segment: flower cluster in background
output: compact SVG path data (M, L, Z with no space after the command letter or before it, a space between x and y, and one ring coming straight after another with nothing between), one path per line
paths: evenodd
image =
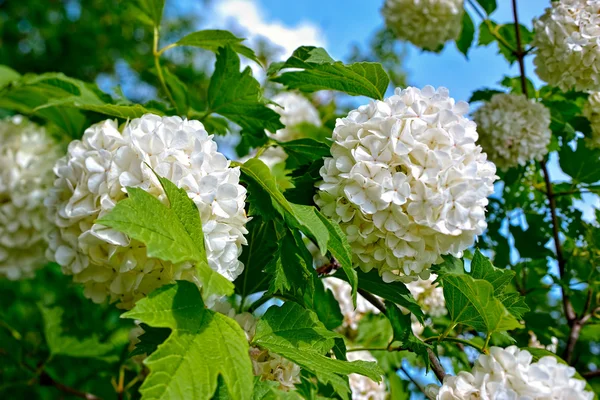
M45 238L51 226L45 217L44 201L53 182L52 166L61 154L61 147L54 142L46 132L45 128L38 126L22 116L15 116L10 118L0 121L0 189L0 275L12 280L33 277L34 270L46 264L45 252L46 242Z
M408 41L418 47L431 51L439 51L446 42L456 39L462 30L463 0L386 0L382 11L386 24L395 34L399 39Z
M145 246L117 231L93 222L110 211L118 201L126 197L126 187L141 188L163 201L167 201L159 181L152 170L184 189L197 206L202 221L209 266L230 280L234 279L243 271L243 265L238 259L244 239L246 218L244 209L246 190L239 183L239 168L229 168L229 161L217 150L217 146L200 122L184 120L178 117L164 117L148 114L128 123L121 134L115 121L108 120L88 128L81 140L71 142L67 156L59 160L54 169L57 179L47 203L50 218L56 227L50 238L48 256L61 265L65 273L74 275L74 281L85 284L85 295L97 302L102 302L108 296L111 301L120 300L119 307L130 308L134 302L158 287L178 279L194 280L195 271L191 262L177 265L147 257Z
M598 15L600 11L600 0L560 0L552 2L550 7L546 9L544 15L534 22L535 34L532 46L536 48L534 62L538 76L544 81L565 91L572 89L579 90L600 90L600 29L598 22Z
M541 161L547 153L551 138L550 122L551 118L549 110L543 105L532 100L527 99L524 95L499 93L492 96L490 100L474 112L474 119L477 124L481 145L491 161L500 169L515 167L519 165L523 166L531 160Z
M460 256L486 228L485 208L488 203L487 196L493 192L496 169L476 143L478 136L475 123L466 118L468 104L464 102L455 103L445 88L436 89L428 85L421 90L416 88L396 89L395 94L384 101L375 101L350 112L348 116L338 120L333 134L332 157L326 159L320 173L323 179L319 184L315 201L324 214L340 224L352 247L355 263L366 271L375 267L386 282L401 279L410 281L421 275L425 278L429 277L428 267L442 261L441 255L449 254Z

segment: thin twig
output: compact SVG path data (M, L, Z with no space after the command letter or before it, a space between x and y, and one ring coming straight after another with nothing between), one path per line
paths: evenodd
M358 288L358 293L368 301L374 306L381 312L387 315L387 311L385 306L377 297L370 293L362 289Z
M44 370L41 374L39 378L40 385L45 386L52 386L63 392L71 395L76 397L88 400L101 400L101 398L90 393L83 392L65 385L61 383L56 381L48 374Z
M600 369L596 370L587 372L582 374L583 377L587 379L596 378L596 377L600 377Z
M517 5L516 0L512 0L513 15L514 19L515 31L517 48L515 54L517 58L519 66L521 83L523 94L527 97L529 97L527 91L527 86L525 70L524 58L525 54L522 47L521 36L518 14Z
M403 366L401 366L400 369L408 378L417 388L420 392L425 393L424 388L409 374Z
M177 106L166 83L160 64L160 56L162 52L158 50L159 38L159 31L158 27L154 27L153 50L154 62L158 77L162 87L169 100L174 107Z

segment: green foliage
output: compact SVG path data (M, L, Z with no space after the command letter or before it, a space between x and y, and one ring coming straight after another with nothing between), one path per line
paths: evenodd
M600 156L600 150L596 149L591 149L587 147L583 139L578 139L575 151L569 146L562 146L559 153L561 169L572 178L574 182L589 183L595 183L600 181Z
M163 12L165 4L165 0L135 0L137 4L138 8L152 23L154 27L159 27L161 22Z
M468 56L468 52L473 42L475 33L475 27L471 17L468 12L464 12L462 19L462 27L460 35L456 41L456 43L458 50L466 56L464 57Z
M308 138L299 139L285 142L279 142L278 145L282 147L288 156L286 160L286 169L294 169L304 165L309 164L324 157L330 156L330 149L328 145L313 139Z
M229 46L232 50L253 60L260 63L253 50L241 44L245 40L234 36L231 32L223 30L204 30L191 33L185 36L176 42L175 45L184 46L192 46L201 48L218 53L219 49Z
M476 0L479 5L484 9L487 14L491 14L497 7L496 0Z
M326 329L314 313L292 302L287 302L283 306L270 308L259 322L256 329L256 334L253 343L268 349L289 359L316 375L320 382L331 385L339 396L343 399L349 399L349 390L347 375L353 373L365 375L376 381L380 381L383 371L374 363L360 361L350 362L329 358L324 355L334 346L334 339L340 335Z
M269 71L271 76L283 69L294 68L302 69L301 71L285 72L278 76L270 79L283 84L290 89L296 89L306 92L313 92L321 90L335 90L357 96L363 95L376 99L382 99L389 84L389 78L381 66L375 63L364 62L345 65L339 61L335 62L323 48L305 46L296 49L292 55L285 63L270 67Z
M127 189L128 197L120 202L107 214L102 217L97 223L110 227L126 234L130 237L146 244L148 256L171 262L175 264L188 261L196 262L196 271L206 297L214 294L227 295L233 293L233 284L208 266L200 216L196 206L184 190L176 187L173 183L162 177L158 177L170 203L169 208L155 197L142 189L131 187Z
M250 399L252 395L253 380L251 363L248 354L249 347L245 334L235 321L223 315L206 309L196 285L182 280L175 284L162 287L151 293L147 298L140 300L132 310L125 313L122 317L140 320L150 326L158 328L170 328L172 332L168 339L144 361L151 371L140 389L143 399L169 399L190 398L207 399L216 391L218 376L222 377L231 396L237 399Z

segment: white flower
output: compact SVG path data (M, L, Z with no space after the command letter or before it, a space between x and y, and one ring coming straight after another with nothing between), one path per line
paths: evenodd
M542 357L539 361L532 363L532 355L526 350L520 350L515 346L511 346L505 349L491 346L489 355L481 355L475 364L471 372L461 372L456 376L446 376L442 386L438 389L429 387L428 390L435 394L438 400L512 399L517 400L591 400L595 394L585 391L586 381L574 378L576 372L574 368L564 364L559 364L556 358L549 356Z
M64 273L74 274L74 281L84 283L86 296L97 302L102 302L107 296L113 301L119 299L121 308L130 308L134 302L156 288L177 279L195 280L195 270L191 263L174 264L147 257L145 246L123 234L93 222L112 209L118 201L126 197L126 187L139 187L163 201L167 201L159 182L150 168L185 190L198 208L202 223L209 266L232 281L243 271L243 265L238 259L244 239L246 218L244 210L245 190L239 183L239 168L229 168L229 162L217 149L216 144L200 122L184 120L178 117L164 117L148 114L128 123L121 134L115 121L108 120L88 128L81 141L71 141L67 156L59 160L54 169L57 178L51 195L46 201L51 219L58 228L50 237L48 257L61 265Z
M496 169L476 143L478 137L475 123L467 119L468 105L450 98L447 89L427 86L421 90L410 87L404 90L396 89L395 94L384 101L376 101L352 111L346 118L338 119L333 135L332 158L326 158L320 173L323 179L318 185L319 191L314 199L325 215L338 222L347 236L353 250L353 261L365 271L376 268L385 281L402 280L410 281L417 277L428 278L430 265L443 261L441 255L450 254L459 256L487 226L484 218L487 196L492 193Z
M302 95L292 92L282 92L273 97L272 101L278 105L270 104L269 106L281 116L280 120L286 127L274 133L267 132L268 136L278 141L284 142L302 138L302 133L296 127L303 123L308 123L317 126L321 126L321 120L318 111L311 102Z
M44 201L53 182L52 166L61 154L60 147L49 137L44 128L40 127L20 116L16 116L0 121L0 275L12 280L33 277L35 269L43 266L46 261L44 254L46 246L46 239L50 224L45 217Z
M542 344L538 339L534 332L533 331L529 331L530 339L528 345L528 347L544 349L554 353L557 353L558 343L558 338L552 336L550 340L551 340L551 343L547 345Z
M436 283L434 283L438 276L432 273L428 279L419 279L413 282L407 283L407 287L421 308L428 314L433 317L439 317L447 314L447 310L445 304L445 300L443 292L443 288Z
M365 376L358 374L349 374L349 381L353 400L386 400L386 384L382 381L378 383ZM348 361L360 361L376 362L377 360L367 351L357 351L353 352L347 352L347 357Z
M464 11L462 0L386 0L382 11L387 25L396 35L399 39L408 41L418 47L432 51L438 51L446 42L457 39L462 29L462 18Z
M548 146L551 140L550 119L550 112L544 105L528 99L523 95L499 93L495 95L473 114L480 136L480 143L490 160L495 163L497 167L505 169L519 165L523 166L531 160L541 160L548 152Z
M588 100L584 107L584 116L589 120L591 128L592 134L591 138L586 138L586 142L590 148L600 148L600 92L595 92L589 95Z
M534 21L535 34L531 45L535 47L535 57L534 62L538 76L551 85L559 87L563 91L574 89L579 91L588 90L600 90L600 0L560 0L553 3L538 20Z
M249 353L252 362L254 375L261 377L262 380L276 381L280 383L282 389L286 390L293 389L295 384L300 383L300 367L296 364L284 358L279 355L257 346L250 346ZM244 331L249 342L253 340L255 333L256 325L258 321L251 313L245 312L237 314L225 298L213 305L212 309L233 319L237 322Z

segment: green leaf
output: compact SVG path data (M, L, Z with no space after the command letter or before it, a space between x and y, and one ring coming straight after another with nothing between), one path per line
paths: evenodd
M174 44L184 46L192 46L202 48L217 53L219 49L228 46L230 46L232 50L260 64L260 63L253 50L241 44L245 39L237 37L230 32L225 30L203 30L188 34Z
M576 150L572 150L570 146L566 145L562 146L559 151L559 161L561 169L567 174L573 178L574 182L589 183L595 183L600 181L600 149L591 149L586 146L584 139L580 138L577 142Z
M475 279L482 279L488 281L494 287L494 295L497 296L503 292L507 285L511 282L515 275L515 272L510 270L496 268L489 259L484 256L477 248L471 263L471 270L470 275Z
M5 65L0 65L0 88L1 88L20 78L21 76L20 74L12 69Z
M312 206L307 206L290 203L294 215L300 226L298 226L302 231L307 236L316 243L322 255L326 253L330 236L329 231L322 219L320 218L318 210Z
M356 305L357 298L358 276L356 271L352 265L352 251L346 236L338 224L328 219L321 213L317 211L317 214L321 219L329 231L328 249L330 252L341 266L349 284L352 286L352 300L355 307Z
M424 314L420 307L406 286L401 282L396 281L388 283L383 282L383 281L375 269L367 273L360 270L356 270L358 278L358 288L378 296L384 299L399 305L407 309L423 324ZM349 281L346 275L338 271L334 276L344 280Z
M456 40L456 45L460 52L464 54L466 58L468 56L468 52L473 42L475 33L475 27L471 18L468 12L464 12L462 18L462 29L460 35Z
M295 71L285 72L279 76L270 79L274 81L281 83L291 89L296 89L306 92L313 92L321 90L334 90L341 91L350 95L360 96L362 95L376 99L382 99L389 84L389 77L379 63L362 62L346 65L338 61L334 61L322 48L304 46L295 50L292 55L283 65L279 65L280 69L299 68L303 71Z
M167 85L170 90L172 96L175 103L175 107L178 114L182 116L187 116L189 108L189 102L188 89L185 83L182 82L175 74L171 72L165 67L163 70L165 81Z
M289 174L291 181L294 187L286 190L284 194L287 199L297 204L314 205L314 196L316 192L315 184L322 179L319 172L324 163L324 160L317 160L310 164L301 167L293 171Z
M286 163L286 169L294 169L303 165L309 164L324 157L328 157L331 155L329 146L322 142L308 138L304 138L285 142L280 142L278 143L285 151L288 156Z
M171 262L175 264L187 261L197 262L197 272L206 297L213 294L228 295L233 292L233 284L224 277L211 269L207 261L200 215L195 205L184 190L180 189L167 179L158 177L170 203L169 207L165 205L155 197L142 189L131 187L127 188L128 198L120 201L111 211L96 222L122 232L146 245L148 256Z
M313 280L315 289L312 296L306 295L304 299L305 304L311 304L310 308L314 310L320 320L328 330L333 330L342 325L344 317L340 310L340 306L330 289L326 289L321 279L320 280L315 274ZM340 340L343 345L343 339ZM345 357L345 351L343 353Z
M140 117L151 112L143 106L139 104L116 105L110 104L86 104L75 102L72 104L77 108L83 110L90 111L106 115L124 119L132 119ZM153 113L162 114L162 113L152 110Z
M143 330L145 332L138 337L139 342L135 344L135 349L128 355L131 357L138 355L149 355L155 352L159 345L163 343L167 339L171 333L171 330L167 328L154 328L149 326L145 324L140 324L140 326Z
M483 8L488 15L492 13L497 8L496 1L497 0L476 0L479 5Z
M240 126L243 130L242 135L247 134L253 136L257 144L266 143L265 129L271 132L275 132L285 127L280 121L280 116L273 110L266 106L266 102L263 98L259 82L253 78L249 67L240 73L240 59L229 45L218 50L214 73L211 78L208 90L208 109L207 114L216 113L222 115Z
M513 315L511 315L498 298L494 297L494 288L491 283L481 279L477 279L465 274L458 275L454 274L449 274L443 277L443 286L446 303L453 324L463 324L475 328L476 330L485 332L489 334L496 332L510 330L522 327L521 325Z
M303 398L298 392L294 391L285 391L281 389L279 382L273 381L264 381L259 378L261 377L256 377L254 384L254 391L252 396L252 400L302 400Z
M144 361L150 370L140 389L143 399L180 399L184 398L203 399L210 399L217 388L218 376L222 377L232 398L244 400L252 398L253 376L251 361L248 354L249 346L244 332L235 321L226 316L207 309L196 285L185 281L179 281L173 285L164 286L154 291L146 298L140 300L132 310L122 314L123 318L138 319L152 327L161 328L170 328L172 332L168 339Z
M208 116L202 121L208 133L221 136L225 136L229 132L230 128L229 129L229 124L226 119L214 116Z
M481 89L483 90L478 90L474 92L469 100L470 104L471 102L480 101L488 101L496 94L501 93L503 92L497 90L491 89Z
M150 19L155 27L159 27L161 22L163 12L165 3L165 0L136 0L138 7L138 9Z
M498 296L499 299L510 313L520 320L523 319L524 316L530 309L526 302L526 297L522 296L517 292L511 292L509 293L504 293Z
M429 366L428 348L432 347L416 337L412 331L410 314L403 314L395 304L389 301L385 301L386 311L386 316L389 320L391 324L393 332L393 342L400 342L400 346L402 349L411 351L417 354L425 363L427 370Z
M117 357L105 357L113 350L113 346L109 343L100 343L98 337L94 335L82 339L72 336L65 335L63 331L62 324L63 309L56 307L49 308L40 304L39 306L42 316L44 329L44 333L51 355L61 355L80 358L99 358L107 360L115 361Z
M508 77L504 77L500 84L505 87L511 89L511 93L518 94L523 94L521 79L520 77L514 77L512 78ZM536 92L535 88L531 80L526 79L526 83L527 91L529 96L534 96Z
M324 384L331 384L335 391L344 399L349 399L349 387L347 379L347 374L356 373L367 376L376 381L380 381L383 371L374 363L360 361L350 362L329 358L324 355L334 346L334 339L341 336L336 333L327 330L314 313L292 302L287 302L282 306L269 308L262 319L258 322L253 343L267 349L292 361L316 375L317 379Z

